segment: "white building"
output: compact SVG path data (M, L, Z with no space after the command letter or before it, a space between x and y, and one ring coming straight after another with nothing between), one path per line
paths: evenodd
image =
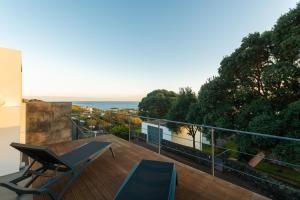
M193 140L191 136L187 134L187 130L185 129L181 129L183 130L179 133L172 133L172 131L164 125L160 125L160 128L161 138L179 144L191 147L193 147ZM142 122L142 129L141 133L146 134L147 140L147 142L150 143L157 144L158 142L158 124L154 122ZM195 139L196 143L195 144L196 148L202 150L202 144L209 144L209 141L204 137L202 133L198 131L196 134Z
M0 48L0 176L18 171L20 163L20 153L16 150L9 146L11 142L19 142L24 140L25 136L25 123L23 106L22 99L22 72L21 53L20 51L2 48Z

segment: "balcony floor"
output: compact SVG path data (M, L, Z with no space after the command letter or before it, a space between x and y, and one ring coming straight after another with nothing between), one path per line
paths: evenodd
M112 142L112 147L117 159L113 159L109 151L108 151L103 154L88 167L77 179L66 193L63 199L72 200L88 200L93 199L102 200L112 200L130 170L136 163L142 159L148 159L175 162L178 175L178 185L176 189L176 199L179 200L201 199L206 200L213 200L220 199L224 200L245 199L267 199L267 198L235 185L183 164L139 146L116 137L112 135L105 135L97 137L97 140L102 141L108 141ZM71 150L77 146L82 144L92 139L85 139L51 145L50 148L57 153L60 154ZM34 197L34 199L49 199L48 197L39 195ZM57 188L61 187L59 184Z

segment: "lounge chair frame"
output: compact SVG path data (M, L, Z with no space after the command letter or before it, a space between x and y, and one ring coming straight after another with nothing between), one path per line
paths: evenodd
M51 199L56 200L60 200L71 185L77 177L81 174L83 170L104 152L109 149L114 159L115 156L110 143L107 146L101 149L90 156L82 162L76 165L71 165L65 162L58 156L45 147L39 147L30 145L26 145L27 147L31 147L39 150L49 155L54 158L59 162L55 163L50 163L40 162L34 159L28 167L24 171L20 176L8 182L4 182L0 183L0 185L9 189L17 193L18 197L25 194L37 194L35 195L43 194L47 194ZM66 178L67 178L66 182L63 189L57 194L50 188ZM37 188L29 187L40 177L48 177L47 181ZM13 143L10 145L16 148L25 146L23 144ZM24 186L19 186L18 183L25 180L31 178ZM35 166L38 165L38 167Z

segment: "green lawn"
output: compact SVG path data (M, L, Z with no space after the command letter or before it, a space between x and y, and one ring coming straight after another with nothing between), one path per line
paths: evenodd
M228 151L229 155L230 158L234 158L237 159L238 157L238 152L236 152L237 148L237 146L235 142L233 141L235 140L231 140L231 141L227 143L224 147L224 148L215 147L215 155L219 154L225 151L225 149L230 149L235 151ZM202 151L206 153L211 154L211 145L209 144L202 144Z
M202 152L206 153L211 154L211 145L209 144L202 144ZM218 154L224 151L225 150L215 147L215 154Z
M223 147L227 149L231 149L229 152L229 158L233 158L237 159L238 158L238 154L240 153L237 152L238 148L237 145L234 140L231 140L231 141L227 143L227 144Z
M285 180L288 182L294 183L295 184L300 185L300 173L291 168L286 167L277 165L269 162L267 161L261 161L256 167L257 170L265 172L274 176L280 179Z

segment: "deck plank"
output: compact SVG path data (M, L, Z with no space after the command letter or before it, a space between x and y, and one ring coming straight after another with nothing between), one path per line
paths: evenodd
M267 199L267 198L235 185L188 166L182 163L178 162L137 145L126 141L111 135L104 135L96 138L96 140L103 141L108 141L112 142L112 147L116 156L115 160L112 158L111 153L107 151L91 164L74 183L64 197L65 200L88 200L92 199L105 200L112 200L132 167L142 159L148 159L175 162L179 184L176 189L176 200L194 200L202 199L207 200L226 199L230 200L239 199ZM58 154L62 154L71 150L85 143L94 139L86 139L50 145L49 147ZM34 196L34 200L49 199L45 196ZM61 189L64 184L59 184L56 189Z

